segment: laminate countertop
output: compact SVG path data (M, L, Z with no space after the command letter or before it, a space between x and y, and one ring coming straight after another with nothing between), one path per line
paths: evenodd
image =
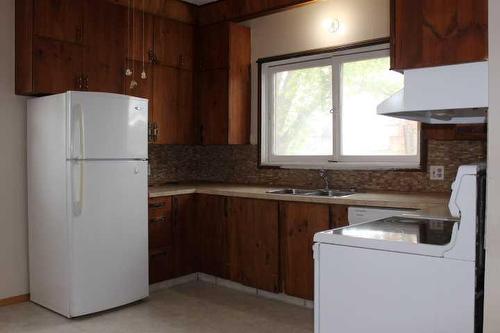
M421 210L438 209L446 212L450 193L416 193L394 192L363 192L357 193L344 197L327 197L298 195L276 194L266 193L271 190L283 189L278 187L272 187L248 185L222 184L208 184L177 184L149 187L149 198L157 197L190 194L194 193L235 197L260 199L284 201L290 201L329 204L335 204L353 206L362 206L392 208L404 208Z

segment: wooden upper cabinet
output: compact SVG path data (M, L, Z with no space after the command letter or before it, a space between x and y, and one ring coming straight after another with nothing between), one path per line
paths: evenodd
M159 17L155 17L154 22L154 62L161 65L170 66L189 70L193 69L194 57L194 27L191 25L176 21Z
M448 65L462 63L486 60L488 56L488 0L391 0L391 7L392 16L391 23L391 52L392 68L399 70L424 67Z
M222 23L202 27L199 31L199 45L198 68L203 71L206 70L225 69L229 68L229 36L231 23Z
M128 33L129 43L129 48L127 56L128 60L135 60L140 62L144 61L150 63L154 54L154 16L147 13L137 10L134 10L134 26L123 29L124 37L126 41ZM132 13L128 13L125 15L130 15L130 20L132 20Z
M162 144L192 144L196 143L197 133L195 123L195 113L193 103L193 72L172 67L156 65L153 65L153 72L152 115L151 119L156 125L158 130L158 134L153 143Z
M50 39L36 37L33 44L32 82L26 84L27 91L16 91L17 93L28 94L34 93L39 94L62 93L68 90L79 90L83 89L82 75L82 56L83 50L82 46L72 43L67 43ZM23 79L16 76L16 86Z
M34 31L35 35L54 39L61 41L76 42L81 43L83 39L83 9L84 5L83 0L33 0L34 8L34 13L33 17L34 25Z
M124 66L126 53L126 40L123 38L126 25L126 9L101 0L86 0L85 21L85 43L84 66L84 85L85 90L103 92L122 93L123 87ZM136 76L138 80L140 76L140 69L136 69Z
M246 27L232 23L227 22L201 28L199 36L200 40L199 58L198 109L201 121L202 143L207 145L214 144L249 144L250 134L250 53L251 45L250 30Z
M228 223L227 221L229 275L230 279L248 286L273 292L280 292L279 272L278 201L260 200L231 197L228 199Z
M199 73L199 106L200 110L202 143L206 145L211 144L229 144L229 139L228 135L229 127L229 115L228 92L229 94L228 70L224 69L205 71Z
M312 247L314 234L331 228L329 206L320 204L299 203L293 202L280 202L280 224L281 258L283 287L285 294L306 299L313 299L314 291L314 264Z

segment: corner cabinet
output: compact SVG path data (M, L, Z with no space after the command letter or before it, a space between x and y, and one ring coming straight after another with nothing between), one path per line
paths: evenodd
M217 144L248 144L250 137L250 85L251 37L249 28L230 22L225 22L201 27L198 34L199 42L198 69L198 108L201 124L200 130L201 142L206 145Z
M488 56L488 0L482 0L391 0L391 53L392 69L401 70L425 67L449 65L486 60Z
M121 93L125 42L122 38L121 29L125 27L126 11L123 7L116 6L106 1L91 0L16 0L16 95L44 95L64 92L68 90L88 90Z

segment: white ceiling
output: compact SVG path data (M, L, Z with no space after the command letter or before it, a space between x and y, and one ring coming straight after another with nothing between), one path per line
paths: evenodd
M199 5L207 4L208 3L218 1L216 0L182 0L184 1L192 4Z

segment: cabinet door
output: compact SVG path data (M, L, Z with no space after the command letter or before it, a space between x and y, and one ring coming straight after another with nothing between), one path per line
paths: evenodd
M134 14L134 26L123 30L124 34L123 40L129 39L130 48L127 55L129 59L141 62L145 59L145 62L151 62L154 50L154 32L153 28L154 24L154 16L143 12L135 9ZM133 20L131 16L129 20Z
M42 38L35 38L33 48L34 52L33 67L33 82L35 94L52 94L65 92L69 90L78 90L82 89L82 83L80 79L82 75L82 58L83 50L80 45Z
M200 238L199 242L200 266L200 272L224 278L228 277L227 261L226 224L226 217L227 213L226 198L221 196L205 195L199 194L196 201L197 207L197 220L199 224L199 232Z
M228 138L228 70L212 70L210 71L203 71L199 73L199 111L201 120L202 132L202 140L203 144L228 144Z
M198 143L198 129L197 124L193 99L194 99L193 88L194 90L193 76L193 72L189 70L184 70L180 69L178 72L178 80L179 84L178 89L178 106L175 118L176 125L176 138L175 143L182 144L193 144Z
M155 65L153 67L153 103L154 107L152 117L152 121L156 123L158 128L158 136L155 143L160 144L171 144L176 143L176 135L177 131L175 119L176 119L178 107L178 95L179 87L178 72L177 68Z
M169 196L162 198L153 198L149 199L149 218L148 216L149 224L149 248L152 249L164 248L172 246L173 240L172 201L172 200Z
M227 69L229 66L229 24L225 22L212 25L199 27L199 69L204 70Z
M157 124L159 133L155 143L162 144L192 144L196 142L196 135L195 112L193 104L193 72L172 67L153 65L153 93L152 95L154 107L151 120Z
M167 248L163 248L157 249L150 251L149 258L149 283L151 284L174 278L173 277L174 275L174 267L173 262L174 258L173 254L173 250L172 246Z
M306 299L313 299L314 291L314 266L312 246L314 233L330 229L329 206L318 204L280 202L281 247L283 287L286 294Z
M280 291L279 278L279 247L278 224L278 205L277 201L266 200L244 199L232 197L228 199L228 242L229 246L228 255L229 261L230 279L255 288L276 292Z
M173 197L174 219L174 248L175 264L174 275L178 277L197 272L198 270L198 261L199 233L197 228L196 217L195 196L191 194L187 195L182 195Z
M90 91L122 93L123 89L124 64L126 52L126 40L123 39L123 30L126 26L126 8L121 6L114 5L107 1L97 0L87 0L86 4L85 27L85 43L86 45L84 59L85 88ZM139 80L140 74L139 69L135 75Z
M83 0L34 0L34 11L33 15L34 25L34 31L35 35L55 39L61 41L75 42L80 43L83 37Z
M194 49L194 29L191 25L159 17L156 17L154 23L154 46L155 62L162 65L171 66L186 69L193 69Z
M392 47L392 68L397 69L404 69L446 65L484 60L488 57L487 8L487 0L423 0L419 1L407 0L392 0L392 25L391 29Z

